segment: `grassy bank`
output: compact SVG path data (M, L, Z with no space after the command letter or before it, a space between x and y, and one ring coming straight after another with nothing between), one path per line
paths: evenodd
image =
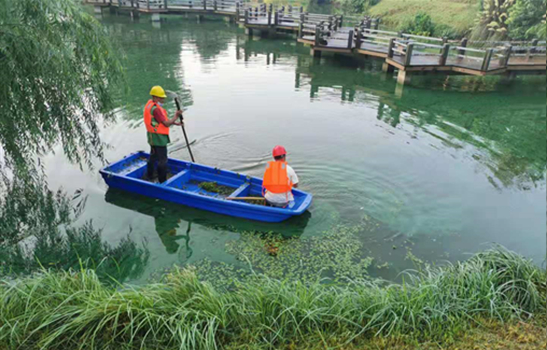
M429 15L436 29L434 35L439 36L445 35L456 36L462 36L468 33L474 26L480 7L480 1L475 0L382 0L379 3L371 7L370 14L374 16L381 16L383 25L395 29L401 29L414 20L417 14L424 13Z
M403 284L354 280L344 284L313 283L309 285L296 282L274 280L261 276L240 283L228 291L215 290L211 285L201 282L192 270L174 270L162 283L149 285L136 289L120 285L116 288L103 285L92 271L44 273L15 281L5 281L0 286L0 348L95 349L145 348L154 349L192 349L239 348L244 344L247 348L276 347L319 347L338 345L350 348L362 342L401 341L410 344L426 341L433 344L449 344L484 323L491 324L535 319L546 310L545 271L519 256L502 249L496 249L477 254L468 261L443 267L429 267L406 274Z

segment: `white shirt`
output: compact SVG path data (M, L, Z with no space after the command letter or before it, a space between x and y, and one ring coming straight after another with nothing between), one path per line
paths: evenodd
M265 198L268 202L276 204L285 204L289 201L294 201L293 195L291 191L284 193L271 193L266 190ZM299 182L298 178L295 172L291 166L287 164L287 175L290 181L295 185Z

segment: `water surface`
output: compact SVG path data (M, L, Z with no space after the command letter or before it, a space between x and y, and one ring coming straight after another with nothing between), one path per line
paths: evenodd
M133 23L128 17L107 15L101 20L126 54L130 93L117 111L118 121L102 130L102 137L110 146L105 155L111 162L137 150L148 150L141 114L151 86L160 85L179 94L186 108L185 119L195 158L200 163L261 177L273 146L280 144L288 148L288 161L299 175L301 188L314 194L314 202L308 214L279 224L266 224L236 219L108 189L95 169L82 171L68 164L59 151L47 158L49 182L53 189L61 186L69 192L82 188L88 196L87 207L79 221L91 220L103 230L103 239L114 245L129 233L133 240L146 242L152 257L140 281L146 281L152 272L177 264L195 263L207 258L214 262L241 264L226 247L237 245L244 231L274 232L303 240L320 237L342 225L359 228L353 233L363 248L363 255L377 259L369 272L393 279L401 270L412 266L408 252L426 261L459 260L496 242L542 263L545 256L546 77L520 79L506 86L496 78L458 77L420 77L400 92L393 77L381 73L381 61L329 56L313 60L308 49L289 37L278 39L248 39L241 28L219 21L197 23L192 18L172 17L158 27L143 19ZM180 129L172 128L169 157L189 160ZM165 104L170 114L174 112L173 102Z

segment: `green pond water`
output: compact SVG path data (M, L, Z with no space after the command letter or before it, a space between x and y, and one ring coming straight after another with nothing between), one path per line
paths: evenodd
M149 23L147 16L133 23L129 17L104 14L101 20L127 56L127 73L131 91L116 112L119 121L102 129L102 139L110 145L105 157L113 162L136 150L148 150L141 114L152 85L160 85L179 94L186 108L185 119L195 158L200 163L261 177L274 145L283 144L288 150L288 160L300 177L300 187L314 195L314 202L306 214L279 224L266 224L228 217L108 189L96 169L83 171L67 162L60 149L45 159L50 186L72 192L81 188L89 199L79 222L92 220L106 242L115 245L126 236L147 246L151 254L144 273L133 283L142 283L173 264L244 268L250 263L277 276L313 273L324 267L330 275L344 276L351 268L353 277L367 270L371 275L394 279L400 271L413 266L409 252L421 260L435 262L463 260L472 253L499 243L541 263L545 260L546 234L546 77L520 78L509 86L496 77L420 77L400 92L393 77L381 73L381 60L326 56L319 60L309 56L309 50L291 37L276 39L247 39L243 30L217 19L196 23L195 18L171 17L160 25ZM172 127L169 157L189 160L181 129ZM174 111L173 101L165 104L170 116Z

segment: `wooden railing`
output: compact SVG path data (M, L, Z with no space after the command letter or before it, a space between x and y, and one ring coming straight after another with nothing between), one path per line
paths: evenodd
M416 35L379 29L380 19L368 17L359 18L347 16L317 14L304 12L302 7L268 5L263 3L252 6L242 0L85 0L86 3L101 6L110 5L141 10L184 11L192 11L233 15L237 21L246 25L265 26L284 26L294 30L298 29L298 37L318 48L334 46L349 51L355 49L364 54L370 54L391 59L404 66L450 66L473 69L486 72L513 66L545 64L546 54L546 42L537 40L527 41L470 41L465 38L461 40L449 40L442 38Z

